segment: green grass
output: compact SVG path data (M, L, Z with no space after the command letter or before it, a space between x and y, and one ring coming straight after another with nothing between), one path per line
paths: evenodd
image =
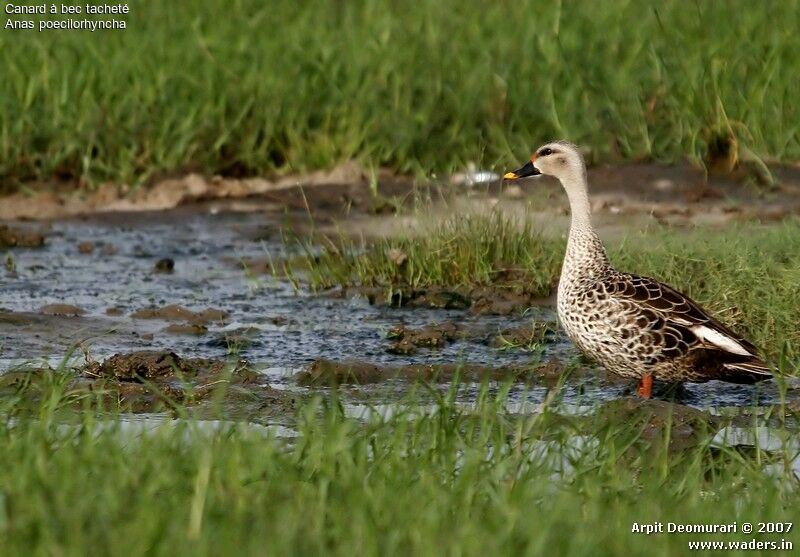
M789 443L768 452L712 445L712 433L701 428L690 449L667 449L673 434L669 425L648 440L640 419L560 417L557 404L533 416L507 415L502 409L503 393L493 398L483 390L474 408L455 406L451 390L431 413L400 409L390 418L373 417L365 422L344 416L336 401L303 403L297 410L297 437L289 441L267 437L243 424L208 431L192 420L164 424L143 435L124 429L118 415L99 417L87 410L67 425L56 420L62 403L57 392L47 397L33 419L18 414L16 403L3 400L0 434L0 555L171 555L556 555L685 554L688 540L746 541L752 539L799 542L797 534L642 535L630 533L633 522L719 523L773 521L796 522L799 505L797 478L785 463L795 457ZM778 438L790 440L793 434L779 426L773 430Z
M766 158L800 160L800 106L796 101L796 77L800 72L797 1L774 2L767 11L745 1L684 3L628 0L608 5L592 1L448 2L425 0L406 6L384 0L357 2L307 1L202 0L189 6L133 0L125 31L2 31L0 40L0 188L11 191L28 181L56 177L92 184L105 180L137 184L158 173L191 168L228 175L278 173L330 166L354 158L369 166L387 165L399 171L426 172L462 167L468 161L502 169L517 161L543 140L561 136L591 147L593 160L653 158L671 160L700 155L721 136L736 135L742 149Z
M791 359L800 359L800 288L800 250L800 222L795 220L768 227L754 224L738 225L716 230L701 228L688 232L659 227L630 236L620 244L609 243L609 255L613 264L620 270L653 277L677 288L748 336L770 356L776 359L784 350ZM307 255L294 263L314 290L336 286L381 286L392 292L429 286L459 287L492 286L526 291L538 296L547 296L557 282L564 251L564 242L539 235L528 223L493 212L487 216L459 216L423 225L420 230L373 244L325 241L320 254L307 247ZM405 255L405 262L398 264L398 254Z
M420 288L428 286L462 287L492 285L523 289L535 295L548 295L555 280L563 258L564 243L544 238L527 222L507 217L498 211L488 215L462 216L445 219L423 218L422 229L373 244L345 240L318 242L322 252L315 248L316 237L304 243L305 257L291 262L295 267L304 271L304 277L314 290L343 286L390 286L400 291L404 288Z

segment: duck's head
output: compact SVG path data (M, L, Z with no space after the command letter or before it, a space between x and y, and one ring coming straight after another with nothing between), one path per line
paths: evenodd
M585 165L581 153L574 144L564 141L555 141L539 147L531 156L529 161L517 170L504 174L504 180L512 181L530 176L547 175L557 178L565 185L578 181L585 180Z

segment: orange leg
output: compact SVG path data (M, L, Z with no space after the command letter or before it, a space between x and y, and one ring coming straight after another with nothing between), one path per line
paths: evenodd
M652 394L653 378L652 374L647 374L642 377L640 384L636 392L642 397L646 399L651 398Z

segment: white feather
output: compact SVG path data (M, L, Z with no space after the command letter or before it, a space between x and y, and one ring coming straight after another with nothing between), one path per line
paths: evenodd
M698 325L691 328L692 332L700 339L730 353L745 356L753 356L753 354L744 347L736 340L716 330L710 328L704 325Z

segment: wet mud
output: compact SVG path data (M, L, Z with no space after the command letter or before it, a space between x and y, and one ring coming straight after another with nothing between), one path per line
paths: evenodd
M552 381L565 376L566 370L564 365L556 361L499 367L466 363L421 364L393 365L380 365L369 362L354 360L336 361L320 359L315 361L303 371L297 374L296 378L301 385L312 386L336 386L346 384L360 385L395 380L403 380L413 382L448 383L455 381L471 383L480 383L485 381L506 382L531 382L542 379Z
M548 342L553 343L558 341L555 324L550 322L534 322L512 328L499 330L475 324L468 326L452 321L431 324L416 328L411 328L401 324L390 328L386 337L392 344L386 349L389 353L401 355L415 354L419 348L440 349L456 341L486 342L491 349L512 349L533 350Z
M554 323L536 322L530 325L501 330L498 334L491 339L491 346L495 348L506 348L533 347L545 342L555 340L557 332Z
M67 399L74 401L74 406L90 405L94 407L140 413L170 412L189 408L214 406L216 411L225 415L249 413L252 419L291 413L296 397L271 388L263 381L263 377L243 360L228 360L201 358L183 358L171 351L141 351L114 355L101 362L90 361L76 367L60 368L22 368L0 375L0 394L19 393L34 401L47 385L60 384Z
M225 311L217 309L207 309L200 311L193 311L179 305L172 304L160 307L140 309L130 314L133 319L154 319L166 321L174 321L185 322L192 325L202 326L214 322L223 322L228 316Z
M199 363L246 359L250 364L231 379L232 391L255 393L256 399L274 391L289 399L341 385L348 396L380 404L400 399L411 384L423 382L445 387L457 379L466 386L458 391L458 402L474 401L479 383L487 382L496 390L501 383L510 382L509 404L528 409L556 395L565 404L583 408L632 395L636 386L580 359L576 349L556 330L553 299L525 291L526 277L511 269L497 276L496 284L478 288L394 288L391 296L381 288L351 288L314 295L273 267L298 255L284 240L283 229L308 220L306 202L321 213L321 222L351 210L356 228L373 222L367 200L375 197L356 184L324 186L325 196L306 198L292 186L268 193L275 198L266 203L262 194L246 211L228 212L206 201L169 212L111 213L51 222L46 228L46 237L24 246L15 231L14 269L3 271L0 297L0 373L12 374L22 369L80 369L75 381L87 389L99 383L132 409L152 409L154 392L159 400L204 401L205 386L217 376ZM752 386L716 383L687 385L673 397L668 391L658 397L691 408L766 408L780 403L781 394L774 381ZM164 363L181 370L183 383L168 374ZM14 224L7 230L36 230L27 223ZM159 365L143 352L166 355ZM387 195L403 191L400 185L382 190ZM789 390L789 404L797 400L800 392ZM629 419L622 409L617 409L615 419Z
M440 324L434 324L415 329L400 325L391 328L387 334L387 338L393 341L392 346L386 350L391 353L404 355L413 354L419 347L432 348L440 348L453 341L460 335L465 337L467 331L463 331L455 322L447 322Z
M391 288L370 286L358 287L336 288L324 294L333 298L342 298L365 297L371 304L398 308L427 309L467 310L474 315L498 315L502 316L521 315L532 307L550 306L551 300L531 292L519 291L518 286L529 284L523 279L513 285L499 283L490 287L485 286L456 288L437 287L413 288L395 284Z
M546 201L549 211L563 211L565 206L557 185L547 180L537 180L536 195L527 187L504 184L499 180L500 173L480 172L481 179L470 178L473 173L457 173L443 181L421 182L411 177L380 170L376 174L351 161L331 170L276 178L257 177L240 179L196 174L157 177L143 187L135 189L113 184L103 184L92 191L85 191L68 182L51 181L28 185L28 191L0 197L0 220L23 219L62 219L86 214L161 211L199 204L222 211L287 210L313 213L318 222L328 222L332 216L373 215L382 219L409 204L421 190L430 199L448 198L454 194L478 197L481 205L493 204L504 199L516 203L527 200ZM795 165L772 165L767 167L752 161L730 165L725 157L712 157L705 166L687 163L673 165L643 162L626 164L592 166L588 171L593 193L593 213L600 215L645 215L663 224L678 225L755 219L778 220L800 213L800 169ZM374 229L377 221L372 221L361 231Z
M606 429L613 429L622 423L631 425L641 441L660 446L666 441L668 449L674 451L682 450L696 445L722 427L723 419L708 412L666 400L648 400L632 397L624 397L604 404L591 418L592 427L599 431Z
M170 334L181 335L204 335L208 333L208 329L205 325L198 323L189 323L181 324L175 323L166 327L163 331Z
M75 317L82 315L86 313L82 308L73 305L60 303L55 303L53 304L48 304L40 308L40 312L45 315Z
M0 225L0 248L35 248L42 247L45 243L45 234L39 231L17 226Z

